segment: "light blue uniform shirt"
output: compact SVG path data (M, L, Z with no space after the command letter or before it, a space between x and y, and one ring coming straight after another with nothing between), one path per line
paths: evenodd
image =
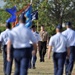
M3 45L7 45L7 44L9 37L10 29L7 29L1 33L0 36L0 41L2 44Z
M21 48L30 47L30 42L29 44L30 40L34 43L36 43L36 40L33 34L30 29L26 28L24 24L21 23L20 25L12 29L11 34L10 32L9 38L12 42L14 48Z
M38 44L39 41L41 41L41 36L40 38L39 32L38 34L35 30L35 32L32 32ZM30 43L31 44L33 44L31 40Z
M69 28L61 33L65 36L66 36L69 42L70 46L75 46L75 31Z
M57 33L56 35L52 36L49 42L49 46L52 46L53 50L52 48L53 52L60 53L66 52L66 48L70 46L69 45L68 41L66 37L61 34L63 33Z

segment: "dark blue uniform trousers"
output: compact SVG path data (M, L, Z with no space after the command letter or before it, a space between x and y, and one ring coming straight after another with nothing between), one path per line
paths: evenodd
M70 46L70 55L69 59L66 59L66 61L65 65L66 69L65 68L66 73L71 73L73 69L75 58L75 46Z
M35 66L36 61L37 59L36 55L33 55L32 53L31 64L32 68L36 67ZM32 52L33 50L33 44L32 46Z
M34 67L35 69L35 64L37 59L36 55L32 55L31 64L33 69Z
M31 47L31 55L29 61L29 68L31 68L31 64L32 54L33 46L32 43L30 49Z
M66 52L62 53L53 53L53 57L54 65L54 75L63 75L63 71L65 62L66 56Z
M14 49L14 54L15 66L15 74L13 75L28 75L28 71L29 61L31 55L31 51L30 50L32 49L28 48L23 48L19 49Z
M36 59L37 61L37 56L32 54L33 48L33 45L31 43L31 55L32 53L30 60L29 61L29 68L32 68L30 67L34 68L35 67Z
M13 56L13 47L11 45L11 52L10 57L11 55L11 61L9 63L7 60L7 53L6 49L7 51L7 46L5 44L3 47L3 57L4 65L3 63L4 67L4 74L7 75L11 75L12 68Z

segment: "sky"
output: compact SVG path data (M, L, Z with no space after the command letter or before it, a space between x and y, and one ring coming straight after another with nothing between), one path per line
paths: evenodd
M0 7L3 8L3 7L5 4L6 3L2 0L0 0Z

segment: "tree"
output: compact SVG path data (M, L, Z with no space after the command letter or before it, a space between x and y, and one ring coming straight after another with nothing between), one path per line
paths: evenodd
M7 3L6 4L3 9L0 9L0 15L1 13L0 18L0 22L5 23L6 21L10 16L10 14L5 11L6 8L10 8L16 5L17 9L17 13L19 11L25 6L29 3L29 0L24 1L26 0L3 0Z
M56 25L60 23L61 24L64 22L68 21L72 21L74 24L75 14L75 1L73 0L33 0L32 6L33 8L33 10L37 10L38 8L39 17L38 21L39 27L41 25L45 25L47 30L49 30L49 34L50 33L54 34L51 32L54 32L54 29ZM17 11L18 11L31 2L29 1L31 0L6 0L7 4L5 5L4 10L6 8L10 8L14 6L15 4L17 7ZM1 11L0 13L3 15L0 15L1 18L0 19L1 22L5 22L5 21L10 15L4 11ZM35 22L36 25L37 23L37 21L33 21Z
M74 16L72 15L75 15L74 12L75 14L75 9L74 11L75 7L75 1L73 0L34 0L32 4L33 8L33 10L36 10L38 7L39 13L39 19L41 24L44 23L45 24L49 24L47 25L51 24L55 24L60 23L60 24L64 21L69 20L67 19L72 20L74 19ZM20 9L21 9L29 3L30 3L30 0L5 0L7 3L4 8L10 8L14 6L15 4L17 7L18 12Z
M73 20L75 17L71 16L74 15L75 15L74 13L75 11L75 1L73 0L50 0L49 2L48 0L49 6L48 8L50 17L54 22L54 19L56 23L58 23L62 24L63 20L64 21L70 20L73 21Z

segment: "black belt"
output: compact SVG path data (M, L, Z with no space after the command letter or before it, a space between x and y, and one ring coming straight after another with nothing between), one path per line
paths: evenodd
M7 45L3 45L3 47L7 47Z
M59 52L54 52L54 54L59 54L59 53L63 54L67 52L65 51L66 52L61 52L57 53Z
M3 47L7 47L7 45L3 45ZM12 44L11 47L13 47Z
M14 48L14 50L19 50L30 49L30 47L27 47L23 48Z

